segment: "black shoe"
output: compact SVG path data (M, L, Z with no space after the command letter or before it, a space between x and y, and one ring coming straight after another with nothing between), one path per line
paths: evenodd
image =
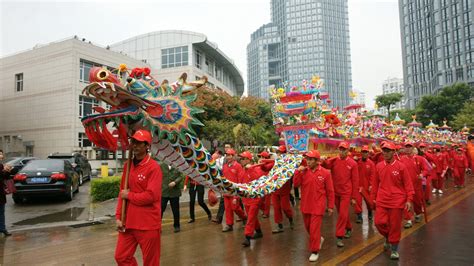
M180 227L175 227L174 229L174 233L180 232Z
M195 219L191 219L187 222L190 223L194 223L195 221Z
M248 237L247 236L243 242L242 241L242 246L247 247L251 246L250 245L250 238Z
M13 235L11 233L6 230L5 230L0 233L3 233L5 237Z
M356 224L357 223L359 224L362 223L363 219L362 221L362 214L357 214Z
M427 205L431 205L431 203L428 199L426 202Z
M256 230L255 234L253 235L253 239L258 239L263 237L263 234L261 230Z
M368 215L368 219L369 221L373 221L373 216L372 211L369 211Z

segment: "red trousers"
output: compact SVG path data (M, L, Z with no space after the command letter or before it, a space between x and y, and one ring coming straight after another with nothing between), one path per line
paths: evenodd
M461 167L457 167L455 168L454 169L454 184L458 186L463 186L465 182L465 169L467 168Z
M144 266L151 266L160 265L160 250L161 230L142 230L128 229L123 233L119 233L115 253L115 260L119 266L139 265L134 257L137 245L139 245L142 252Z
M272 202L274 209L274 222L278 224L281 224L283 220L282 210L288 218L292 218L293 217L293 213L290 202L290 193L282 195L278 193L273 193L272 196Z
M307 214L303 213L303 216L305 228L307 232L308 232L310 236L309 243L309 248L312 253L314 253L319 252L320 248L321 234L321 230L323 215Z
M366 204L367 210L369 211L371 210L370 205L370 204L362 195L362 193L357 193L357 197L355 198L356 202L355 207L354 206L356 215L357 214L361 214L363 210L362 205L362 201L364 200Z
M240 200L237 200L237 204L233 204L233 201L234 197L230 197L224 196L225 215L226 219L226 224L229 225L233 225L234 223L234 211L242 220L246 220L246 216L240 205Z
M338 211L338 217L336 227L336 237L341 238L345 235L345 231L348 230L352 230L352 226L349 217L349 208L351 199L351 195L347 195L337 196L336 194L335 199L335 205Z
M444 188L444 178L446 177L442 177L440 172L436 174L436 179L433 179L433 187L439 190L445 189Z
M245 226L245 230L244 232L245 236L253 237L251 236L253 236L256 229L260 229L260 224L258 218L259 205L258 204L255 204L251 205L245 205L245 209L247 213L247 222Z
M263 197L263 199L260 203L260 208L263 212L264 215L269 216L270 213L271 201L272 196L271 195L267 195Z
M405 220L413 220L413 211L417 215L421 214L423 211L423 201L422 203L423 197L423 191L418 189L415 189L415 194L413 200L413 210L410 211L404 210L403 212L403 216Z
M426 186L424 192L424 200L429 201L431 197L431 184L432 178L430 173L426 178Z
M393 209L385 208L377 206L375 216L374 223L380 234L387 238L390 244L398 244L400 240L401 236L401 226L403 209Z

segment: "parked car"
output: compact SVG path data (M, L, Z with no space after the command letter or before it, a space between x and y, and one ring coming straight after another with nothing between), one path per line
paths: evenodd
M72 165L75 171L78 173L79 177L79 185L81 186L85 180L86 179L90 180L92 176L91 170L92 172L91 166L86 157L79 153L53 153L48 156L48 159L61 159L68 160Z
M10 175L13 176L19 172L29 161L33 160L37 160L39 158L33 157L13 157L11 158L7 158L4 163L4 164L8 164L12 166L13 166L13 168L10 172Z
M68 160L56 159L49 159L47 160L32 160L18 173L14 177L14 181L17 191L13 195L13 199L16 204L21 203L29 197L38 196L61 196L70 201L73 199L74 193L79 191L79 178L77 173Z

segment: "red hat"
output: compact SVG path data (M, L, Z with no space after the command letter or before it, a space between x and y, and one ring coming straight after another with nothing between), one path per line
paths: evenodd
M384 142L382 146L381 147L382 149L386 148L384 149L396 150L396 145L390 142Z
M267 151L263 151L258 155L265 158L269 158L270 156L270 155Z
M404 145L405 147L409 146L413 147L414 146L412 142L406 142Z
M362 152L365 151L369 152L370 150L368 146L366 145L364 145L361 150Z
M145 142L147 142L150 146L152 141L151 133L149 131L143 130L138 130L133 134L132 139L134 139L138 141Z
M434 145L433 148L434 149L440 149L442 148L438 145Z
M241 153L240 152L239 157L246 158L250 160L252 160L253 156L252 155L249 151L245 151Z
M338 148L342 148L341 147L345 149L347 149L351 146L350 145L348 142L342 141L344 142L339 143Z
M230 148L226 150L225 153L225 154L232 155L236 155L236 151L234 149Z
M420 142L419 147L427 147L427 144L425 143L421 143Z
M286 146L284 145L280 145L282 146L279 146L278 150L279 152L284 153L286 152Z
M312 150L308 152L305 155L306 157L320 159L320 155L319 151L315 150Z

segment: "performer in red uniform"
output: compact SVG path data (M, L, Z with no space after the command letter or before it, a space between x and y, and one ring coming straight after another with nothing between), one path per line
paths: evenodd
M431 170L429 170L427 177L426 175L426 180L424 192L424 200L427 202L425 203L429 205L431 204L430 200L431 196L431 187L433 176L436 176L436 169L435 171L436 166L435 162L431 153L429 153L427 149L427 145L424 143L420 143L419 146L419 155L426 159L429 163Z
M395 145L386 141L382 147L384 161L376 164L376 173L371 195L376 205L375 225L380 233L385 237L384 250L391 248L390 259L399 259L398 249L398 245L401 235L402 214L404 209L411 210L414 192L411 180L407 172L406 166L402 163L394 159Z
M467 158L461 147L456 147L456 152L453 156L453 167L454 171L453 172L455 188L460 188L464 187L465 177L466 172L469 172L469 163Z
M323 162L322 166L331 170L331 172L334 184L335 196L335 204L338 211L338 218L336 226L336 235L337 239L336 243L338 247L343 247L344 245L342 238L350 238L352 233L352 226L349 217L349 206L350 204L354 205L356 202L357 194L360 190L359 183L358 165L352 158L348 157L348 150L350 146L348 142L341 142L338 147L340 155L337 157L329 159Z
M363 198L367 206L368 214L368 220L372 221L373 218L372 213L372 204L369 197L371 188L371 184L375 176L375 165L373 161L369 157L369 153L370 151L368 146L363 146L361 150L361 158L357 162L358 166L359 178L359 193L357 193L356 203L355 208L355 212L357 215L356 223L362 223L363 220L362 215L362 200Z
M404 154L400 157L400 161L406 166L408 174L415 192L413 202L413 209L415 213L415 221L417 222L421 221L421 216L420 216L423 211L423 189L422 184L423 178L427 176L429 172L429 169L424 158L414 153L414 147L412 143L408 142L405 145ZM408 228L412 227L413 223L413 212L404 209L404 218L406 221L404 227Z
M433 187L432 193L436 193L443 194L442 188L443 190L444 188L444 181L445 177L448 167L446 156L441 152L441 148L438 144L433 147L434 151L434 154L432 154L432 161L433 159L436 166L435 171L436 176L433 176Z
M133 148L133 162L130 168L129 180L128 185L129 189L124 190L125 172L122 177L121 189L116 210L116 225L119 232L117 244L115 252L115 259L118 265L138 265L134 256L137 245L140 245L143 257L143 265L154 266L160 264L161 211L161 198L162 176L160 165L149 156L148 151L152 140L150 132L143 130L137 130L130 141ZM122 224L121 220L122 198L127 200L125 224ZM127 170L127 163L123 168Z
M273 161L275 160L270 159L270 154L266 151L262 151L259 155L260 159L258 163L262 164L261 168L264 172L265 175L269 175L268 174L273 167L275 162ZM263 212L263 218L268 218L270 213L271 205L271 200L272 196L270 195L265 195L262 200L260 204L260 208Z
M332 215L334 207L335 196L334 195L334 188L330 172L322 167L321 166L320 155L318 151L314 150L309 152L305 155L307 162L307 167L303 166L299 167L294 176L294 183L295 187L301 186L301 203L300 208L303 215L304 223L306 229L310 236L309 247L311 254L308 261L314 262L318 260L320 249L324 240L321 234L322 219L327 205L329 215Z
M225 214L226 222L226 227L223 228L222 232L228 232L233 230L234 218L234 212L245 222L246 218L245 214L241 207L240 201L240 197L236 196L224 195ZM228 180L238 184L243 182L239 179L242 175L243 170L242 166L235 160L236 151L230 148L225 150L225 159L226 163L224 164L222 172L224 177Z
M250 246L250 239L255 239L263 237L258 218L258 212L260 203L262 200L262 198L242 198L247 214L247 222L245 226L245 238L242 244L245 248L246 247ZM240 178L243 183L249 183L259 178L264 175L264 172L259 165L251 165L252 160L253 156L249 151L245 151L239 154L241 164L244 170Z
M274 217L275 227L272 231L272 233L279 233L284 231L282 223L283 219L282 210L288 219L290 224L290 227L292 230L294 225L293 220L293 212L290 201L290 196L292 183L290 179L289 181L284 184L280 189L271 194L272 196L272 203L274 210ZM278 147L277 153L280 154L286 153L286 147L283 145Z

